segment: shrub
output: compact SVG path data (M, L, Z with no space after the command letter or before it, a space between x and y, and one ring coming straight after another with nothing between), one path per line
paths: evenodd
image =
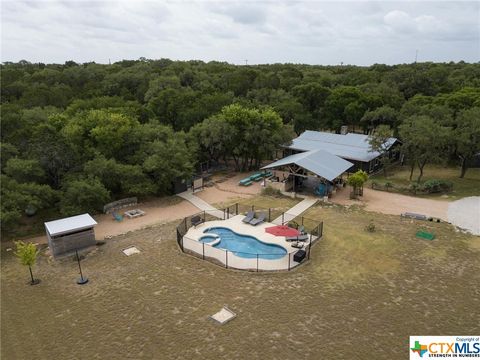
M376 228L374 223L372 219L367 226L366 225L365 230L368 232L373 232L371 233L375 232Z
M393 188L393 183L389 182L386 182L384 185L386 190L389 191L390 188Z
M427 192L428 193L439 193L448 192L452 190L453 188L453 183L443 180L434 179L426 181L425 181L423 185L423 191Z
M262 195L269 196L278 197L282 196L282 194L280 190L272 187L270 186L265 187L267 188L262 189Z

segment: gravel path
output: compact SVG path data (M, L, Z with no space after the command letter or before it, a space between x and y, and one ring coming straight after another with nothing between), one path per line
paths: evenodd
M480 196L476 196L474 197L469 197L458 200L453 202L449 204L448 211L448 220L453 224L463 229L467 230L476 235L480 235Z

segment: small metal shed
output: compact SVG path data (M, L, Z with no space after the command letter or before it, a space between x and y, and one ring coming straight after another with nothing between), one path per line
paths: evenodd
M94 226L98 223L88 214L83 214L44 223L48 240L49 246L54 257L70 253L80 249L95 245L96 243L94 231Z

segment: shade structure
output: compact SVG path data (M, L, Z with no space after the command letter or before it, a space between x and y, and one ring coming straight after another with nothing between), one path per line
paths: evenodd
M272 234L276 236L280 236L291 237L297 236L301 233L299 231L293 228L291 228L285 225L276 225L278 226L269 227L265 229L265 232Z
M328 152L323 150L313 150L305 152L294 154L274 162L266 166L262 167L262 169L269 169L294 164L303 168L329 181L332 181L352 167L354 164Z

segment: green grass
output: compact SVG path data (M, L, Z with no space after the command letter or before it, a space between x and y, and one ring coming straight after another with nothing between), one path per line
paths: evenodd
M313 248L310 261L290 272L258 273L229 270L181 253L175 241L175 223L155 226L113 238L86 257L82 262L84 274L91 280L87 286L75 285L78 269L74 260L53 261L42 252L33 274L43 281L37 286L28 286L29 273L11 253L2 249L1 278L2 285L1 300L2 308L1 359L83 358L140 359L208 358L213 359L314 359L347 358L404 359L408 351L408 337L413 334L449 334L476 333L480 317L480 238L456 231L450 224L424 222L393 216L369 213L357 208L313 206L305 216L325 223L324 236ZM226 304L238 314L228 325L219 326L207 318ZM264 206L277 207L287 206L286 199L267 199L259 197L252 200ZM414 236L419 227L438 235L434 241L423 241ZM129 257L122 255L121 249L134 244L143 252ZM376 227L375 233L365 232L365 227L372 219Z
M459 178L460 172L460 168L452 167L445 167L433 165L426 165L422 182L432 179L439 179L449 181L453 183L453 191L447 194L427 194L417 195L424 197L446 199L457 199L470 196L476 196L480 195L480 169L476 168L468 169L463 179ZM410 170L407 166L397 166L389 170L388 177L384 177L383 172L371 177L366 186L370 186L372 181L382 184L389 182L395 186L408 187L410 184L409 178ZM419 173L418 169L415 169L412 179L415 182ZM395 191L393 188L391 191Z

